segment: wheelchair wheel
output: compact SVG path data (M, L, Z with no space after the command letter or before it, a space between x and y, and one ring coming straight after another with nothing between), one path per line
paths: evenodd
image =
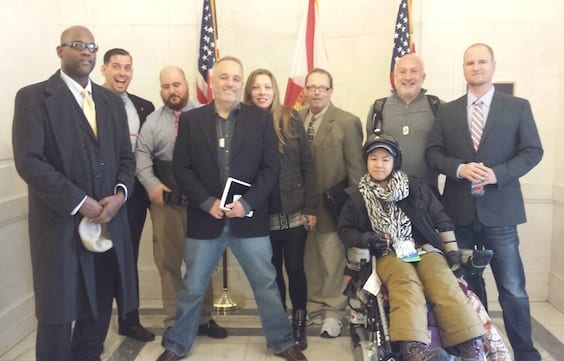
M385 353L382 348L376 346L369 342L361 342L354 348L353 355L353 361L397 361L398 359L396 355L392 353Z
M398 359L396 355L392 353L386 353L388 354L384 354L384 355L381 359L381 361L397 361Z
M364 341L365 342L360 342L355 348L354 346L353 359L355 361L378 361L377 355L372 346L371 343Z

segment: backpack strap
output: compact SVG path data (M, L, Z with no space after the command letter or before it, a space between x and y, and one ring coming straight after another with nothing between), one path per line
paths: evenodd
M438 109L440 105L440 100L437 96L433 95L426 95L428 101L431 109L434 115L436 116Z
M383 125L383 110L387 97L376 99L373 105L372 126L371 133L367 134L369 135L377 129L382 129ZM438 109L440 105L440 100L437 96L433 95L426 95L428 101L431 109L434 115L436 116Z
M376 129L382 129L383 116L382 115L383 108L387 98L380 98L375 100L373 107L372 124L372 133L374 133Z

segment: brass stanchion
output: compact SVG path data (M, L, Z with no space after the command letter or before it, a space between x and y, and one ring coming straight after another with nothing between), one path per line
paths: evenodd
M234 301L229 292L228 285L227 257L227 250L225 250L223 256L223 291L221 296L214 302L213 306L216 311L224 313L237 310L240 308L240 305Z

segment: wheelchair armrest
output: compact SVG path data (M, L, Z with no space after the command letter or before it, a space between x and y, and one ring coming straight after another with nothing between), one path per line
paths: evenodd
M370 249L366 248L351 247L346 249L346 258L348 263L359 264L364 262L365 263L369 263L371 259L370 253Z
M493 256L493 251L488 249L461 249L462 266L467 275L477 275L483 273L484 269L488 266Z

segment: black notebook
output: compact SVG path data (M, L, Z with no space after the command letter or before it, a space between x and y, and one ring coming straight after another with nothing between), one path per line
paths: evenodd
M230 210L225 205L235 202L245 194L252 185L248 183L228 176L223 192L220 202L220 208L224 210ZM251 210L247 215L247 217L252 217L253 213Z

